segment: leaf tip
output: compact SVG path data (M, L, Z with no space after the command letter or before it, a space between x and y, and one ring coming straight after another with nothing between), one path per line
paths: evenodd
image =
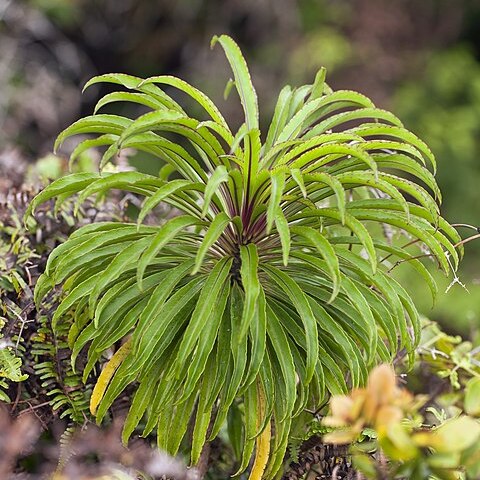
M210 44L210 48L213 49L217 42L219 41L220 37L218 35L214 35L211 40Z

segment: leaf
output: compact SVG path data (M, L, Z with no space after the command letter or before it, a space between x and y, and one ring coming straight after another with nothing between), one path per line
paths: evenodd
M303 125L306 120L322 103L322 99L320 98L309 102L300 109L288 123L284 128L278 137L277 142L279 143L287 141L297 136L301 130Z
M458 452L464 450L476 442L477 442L480 436L480 423L475 419L465 416L460 417L449 420L436 429L430 437L426 437L427 445L431 445L437 451L441 453ZM416 435L418 439L423 438L420 433Z
M296 375L295 366L288 340L282 327L277 317L272 309L267 305L267 335L272 345L272 350L268 357L274 362L278 362L282 375L285 386L284 394L277 400L284 403L284 409L283 414L279 421L283 421L288 416L290 416L293 410L296 398L296 388L295 381Z
M257 387L253 382L248 388L245 394L244 401L244 437L242 457L239 468L233 476L235 476L247 468L255 446L255 438L257 427L257 416L258 406Z
M301 191L304 198L307 198L307 193L304 181L300 169L294 168L290 171L292 177L299 187Z
M212 409L208 402L208 398L215 382L215 367L212 354L211 359L212 359L206 367L199 393L199 399L193 433L191 453L191 464L195 465L198 463L201 453L206 441L206 437L211 417L212 417Z
M250 479L261 479L267 465L269 459L271 435L271 425L268 423L264 428L260 435L257 437L256 444L256 452L254 461L250 475ZM258 428L261 420L265 413L266 402L265 399L265 394L259 381L257 384L258 399L257 428Z
M75 122L60 133L57 138L54 145L54 152L56 152L68 137L85 133L96 133L120 135L132 122L131 120L120 116L102 114L85 117Z
M208 318L208 322L204 322L205 317L196 317L197 313L195 310L185 335L189 335L191 332L195 332L196 327L195 323L200 318L202 333L202 339L198 343L192 356L187 372L184 391L178 402L180 402L192 392L197 382L205 371L206 363L209 355L214 347L230 291L231 286L225 277L223 287L220 292L213 305L213 310ZM199 302L203 300L202 293L199 298ZM182 351L180 345L179 354ZM227 265L232 265L227 262Z
M317 74L316 74L314 82L312 86L312 90L310 96L310 100L313 100L322 96L324 92L325 83L326 75L326 71L325 67L321 67Z
M47 187L37 195L33 199L30 203L24 217L24 220L34 213L36 208L42 203L61 194L67 193L72 195L82 190L91 183L100 178L99 174L93 173L79 173L75 174L71 174L54 181Z
M158 231L149 242L141 253L141 255L138 260L137 271L137 282L140 289L142 289L142 281L144 273L150 263L160 252L164 247L176 237L178 233L191 226L199 224L199 220L194 217L185 215L168 220L165 224L160 227Z
M213 36L211 44L211 48L218 42L223 48L232 69L235 80L235 86L239 94L245 115L247 130L258 129L258 111L257 96L251 80L247 65L243 56L237 44L229 37L225 35Z
M290 86L285 86L281 91L278 97L277 103L275 107L274 113L267 135L264 147L264 153L268 152L272 147L276 141L279 133L282 131L287 121L291 99L292 91Z
M257 247L253 244L248 244L250 245L240 247L240 256L241 264L240 273L242 281L242 285L245 292L245 299L243 307L242 315L239 338L239 341L242 341L248 330L251 322L255 314L255 310L257 306L257 300L261 289L258 277L258 263L259 261Z
M91 316L93 316L95 311L95 306L102 291L109 283L117 278L126 270L134 267L142 253L149 244L151 239L147 237L135 242L134 242L119 252L108 266L97 279L96 283L89 296L89 311Z
M334 249L324 235L314 229L309 227L293 226L291 228L291 232L304 238L315 247L325 260L330 274L333 281L333 291L329 303L333 301L337 295L340 289L340 270L338 258Z
M208 211L211 199L216 192L219 187L221 183L227 182L229 177L227 170L224 165L219 165L221 166L217 167L209 179L206 186L205 191L203 203L202 213L202 217L205 217Z
M193 186L191 182L187 180L172 180L159 188L150 196L146 198L138 215L137 224L141 224L148 213L154 208L161 202L165 199L179 191L181 191L187 188Z
M224 287L228 277L232 263L232 259L224 258L217 262L208 276L204 286L203 287L198 301L187 328L182 338L177 356L175 372L178 377L181 370L184 366L203 330L207 321L212 314L212 308Z
M147 78L147 79L141 82L140 87L155 83L163 84L172 86L186 93L200 105L201 105L214 121L224 127L229 133L228 125L215 104L202 92L188 83L174 76L162 75Z
M271 171L270 177L271 185L271 191L267 209L267 233L270 232L274 222L277 211L279 209L285 183L285 172L282 170Z
M170 296L161 309L157 311L150 317L141 316L138 325L137 330L134 334L135 351L140 353L130 364L130 371L134 372L138 372L145 363L145 359L149 359L153 361L161 356L168 348L178 332L189 318L196 304L199 291L204 287L205 280L203 276L193 278L189 277L190 281L177 290Z
M480 416L480 378L476 377L469 380L466 386L465 393L464 406L465 412L469 415L473 416L478 417Z
M130 137L153 130L165 123L174 122L186 116L174 110L160 110L158 111L150 112L143 115L138 118L122 131L118 141L120 146Z
M108 145L114 144L118 139L118 135L106 134L92 139L88 139L84 140L77 145L73 151L70 156L69 163L69 168L72 169L74 162L86 151L91 148Z
M400 140L416 147L431 164L433 167L434 173L436 168L436 162L433 154L428 146L414 134L404 128L397 126L385 125L376 123L362 125L351 130L356 134L362 137L378 136L385 137L390 137L396 140Z
M162 277L151 294L147 304L141 313L138 325L135 332L134 341L134 353L139 354L139 341L148 327L149 329L154 322L157 314L162 311L165 302L169 299L178 283L185 277L193 264L193 259L185 261L179 265L175 267L162 272Z
M194 268L192 272L192 275L198 272L202 265L204 259L208 251L212 246L218 239L230 222L230 217L224 212L222 212L215 217L210 226L206 232L200 245L197 251Z
M0 347L0 378L5 378L11 381L16 382L21 382L27 379L29 375L21 373L22 359L18 357L7 347Z
M306 365L307 372L306 383L310 381L313 375L318 355L318 347L317 328L316 321L306 296L295 281L283 272L276 268L269 265L263 265L262 268L268 275L287 295L290 301L295 307L303 323L305 332L307 360Z
M249 334L251 345L249 363L245 378L242 385L242 388L247 386L254 381L257 375L262 368L266 368L265 363L268 360L265 358L266 346L266 335L267 323L266 306L265 293L260 284L260 291L256 305L254 316L250 324L250 330Z
M377 263L375 247L372 239L368 231L362 223L354 216L349 212L345 214L345 225L352 230L366 250L368 254L371 267L373 272L375 272ZM317 217L323 217L334 219L340 222L342 221L342 217L339 211L328 208L321 208L319 209L305 211L305 213L294 215L291 219L292 221L300 218Z
M275 214L275 225L279 235L281 243L282 249L282 253L283 265L286 266L288 265L289 254L291 246L290 229L287 221L282 211L278 209Z
M95 414L99 404L103 397L109 382L117 369L125 359L130 352L131 346L131 340L129 340L123 344L104 367L93 390L90 401L90 410L93 416Z
M345 123L355 120L377 119L388 122L397 127L403 127L401 121L394 115L388 111L376 108L363 108L347 112L343 112L329 117L321 122L310 130L303 138L308 139L320 134L324 133L333 128Z
M131 435L139 423L146 411L153 397L157 383L156 381L158 377L157 365L154 365L150 370L150 372L140 384L139 388L136 391L122 430L122 442L126 445Z
M100 108L104 107L104 106L114 102L128 102L137 103L148 107L154 110L167 108L163 103L150 96L146 94L139 93L123 92L113 92L106 95L99 100L95 106L94 110L94 114L96 114Z
M149 185L154 189L159 183L156 177L138 172L129 171L125 172L113 173L98 179L86 186L79 195L76 203L75 214L77 213L80 206L88 197L94 194L100 195L111 189L116 189L129 190L138 184Z
M145 81L141 78L125 74L115 74L110 73L93 77L85 84L82 91L84 91L91 86L98 83L111 83L121 85L131 90L136 90L147 94L152 98L161 102L167 108L177 110L181 112L183 111L178 103L177 103L160 89L153 85L140 85Z
M233 363L229 372L228 377L229 381L225 383L218 410L209 440L213 439L219 432L225 420L228 411L238 393L244 373L247 361L247 338L240 342L239 330L241 319L241 315L243 308L243 301L239 287L233 284L229 301L231 326L231 345L230 345Z

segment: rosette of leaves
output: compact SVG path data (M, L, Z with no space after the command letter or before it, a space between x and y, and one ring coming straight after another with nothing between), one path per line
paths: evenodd
M459 257L454 244L460 240L456 232L439 214L440 193L432 174L436 164L431 151L392 114L378 108L366 97L353 91L333 91L325 82L325 72L322 68L311 85L282 89L266 136L260 133L257 99L244 58L231 37L213 38L222 46L233 71L234 81L245 115L245 123L233 133L217 107L205 94L177 77L157 76L144 80L124 74L101 75L89 81L86 87L102 81L127 88L101 98L93 115L77 121L58 136L57 147L69 136L88 133L98 134L78 144L72 155L72 161L88 148L106 146L101 168L123 148L134 148L162 159L166 165L157 177L136 172L71 174L54 182L35 198L29 210L55 196L58 203L76 193L79 201L117 188L145 197L137 224L105 222L82 227L52 253L36 289L37 303L54 286L61 283L67 294L55 314L53 324L68 311L74 311L75 321L69 335L73 364L84 348L89 359L83 372L85 380L106 351L121 344L102 372L92 396L91 408L100 423L114 401L130 383L137 387L124 428L125 442L144 417L144 435L157 428L158 445L174 455L183 441L190 444L192 465L198 462L204 444L217 436L230 412L242 412L240 472L245 470L256 450L250 478L272 478L282 466L292 420L307 407L314 408L330 393L337 394L364 383L373 364L390 361L400 348L412 353L418 339L419 317L407 291L389 275L382 261L385 257L407 262L423 276L434 295L436 285L412 248L421 245L446 273L456 267ZM120 100L147 106L151 111L135 119L96 113L101 107ZM171 205L180 213L160 225L143 225L144 217L161 201ZM165 87L177 89L193 99L205 114L194 119L165 91ZM410 240L405 248L386 242L381 232L384 225L407 232ZM192 420L192 439L183 439Z

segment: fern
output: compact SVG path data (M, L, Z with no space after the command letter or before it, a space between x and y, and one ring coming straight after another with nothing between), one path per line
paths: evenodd
M31 353L33 357L35 374L41 380L41 386L46 392L52 410L58 412L60 418L67 418L70 424L84 424L88 418L89 410L89 399L90 395L89 388L82 381L81 376L73 371L70 362L70 353L67 342L67 334L71 325L68 321L68 318L59 325L55 334L53 332L46 316L40 316L38 320L37 332L32 338L32 346Z
M28 375L21 373L22 362L20 358L16 357L12 349L7 347L0 349L0 376L1 376L15 382L20 382L28 378Z
M6 345L0 345L0 401L7 402L9 403L11 400L7 393L9 386L9 382L21 382L27 379L29 375L21 373L22 363L22 359L16 356L12 348Z
M52 319L55 332L66 314L74 318L69 334L73 364L86 348L88 361L82 373L85 381L108 349L123 343L100 375L90 406L100 423L115 399L131 384L137 388L122 433L125 442L145 416L144 436L156 428L159 447L176 454L194 417L191 445L191 464L197 464L204 444L217 436L234 401L243 401L243 449L238 472L246 470L257 447L250 478L273 478L282 466L292 421L307 407L314 409L328 394L339 394L364 383L371 367L381 361L388 363L401 348L412 357L419 335L419 316L407 291L389 275L385 259L407 262L424 278L434 297L437 289L431 275L418 258L419 246L448 274L457 264L462 252L455 247L460 237L439 214L440 193L434 179L435 159L429 148L391 113L375 107L369 98L352 91L333 91L325 82L325 70L319 72L313 84L281 91L269 129L263 137L259 128L257 99L246 64L237 45L226 35L213 40L221 44L231 65L246 122L234 133L218 109L206 95L177 77L158 76L144 80L124 74L101 75L90 80L85 87L105 81L127 89L101 98L93 115L79 120L59 134L56 147L72 135L91 133L98 135L80 142L71 155L72 162L88 148L105 146L101 169L124 148L135 148L161 159L169 166L157 176L133 172L75 173L55 181L32 201L28 214L47 199L57 198L57 207L70 196L78 193L78 201L118 188L145 197L136 224L106 222L83 226L52 252L34 293L38 304L49 290L61 283L66 294ZM146 105L151 111L135 119L97 112L115 100ZM155 226L143 225L143 219L161 201L179 210L179 215ZM205 115L194 119L163 88L179 89L201 106ZM411 237L408 246L384 241L381 231L385 225Z

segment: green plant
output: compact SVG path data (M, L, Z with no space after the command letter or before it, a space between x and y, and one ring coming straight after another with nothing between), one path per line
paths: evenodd
M114 207L111 200L101 203L101 212L90 202L85 203L75 217L73 213L74 199L64 202L56 218L53 213L54 202L47 202L37 212L37 219L29 218L27 225L23 225L21 220L34 194L31 188L25 188L8 196L5 203L0 204L0 401L8 403L13 416L32 408L47 426L55 417L66 418L69 432L79 424L84 425L89 415L89 401L94 377L86 386L78 372L73 372L70 360L71 351L68 346L68 334L73 322L72 315L64 315L53 332L51 318L64 293L58 288L45 299L39 309L35 309L32 290L53 248L62 242L77 227L103 215L110 220L123 218L118 208Z
M100 423L114 400L134 381L137 387L123 431L125 442L145 415L144 435L157 428L158 445L175 455L192 419L191 462L197 464L205 443L217 436L234 402L242 402L233 411L242 426L242 453L238 472L245 470L257 445L251 478L273 478L282 466L293 419L307 407L314 408L330 393L339 394L366 382L369 368L380 361L389 362L399 349L406 349L412 359L419 332L419 317L407 291L390 277L384 267L392 258L407 261L423 276L435 296L435 283L417 257L419 244L448 273L458 263L457 232L439 216L440 193L427 164L434 168L434 157L426 145L403 127L395 115L375 107L367 97L353 91L332 91L325 81L325 69L320 70L312 85L282 89L266 137L262 140L259 125L257 99L246 64L237 45L226 35L213 40L221 44L232 67L235 85L245 113L245 122L234 135L214 103L204 94L180 79L161 75L144 80L124 74L101 75L86 83L110 82L128 88L102 97L93 115L77 121L58 136L57 147L69 136L91 132L100 136L81 141L72 154L72 161L90 147L107 146L100 165L101 169L123 148L135 148L161 158L166 164L157 177L136 172L71 174L54 182L31 202L30 213L45 200L56 197L58 205L77 192L78 202L111 189L123 189L145 197L136 225L107 222L83 226L52 253L34 292L37 304L58 283L67 293L53 317L53 328L68 311L76 318L69 334L73 365L82 350L88 346L87 362L82 374L86 380L107 350L118 349L101 373L91 398L91 409ZM139 103L153 110L133 120L96 111L116 100ZM205 110L206 118L194 119L158 85L177 88ZM153 227L141 224L146 214L162 201L178 209L179 215ZM407 235L410 241L404 248L385 240L381 229L386 225ZM402 173L413 175L417 182L404 179Z
M452 416L436 413L433 425L419 411L426 401L424 396L415 397L408 391L397 386L394 372L390 365L381 365L372 370L366 388L353 390L349 395L333 396L330 401L331 414L323 419L323 425L334 428L322 438L326 443L349 444L354 466L368 479L399 479L408 478L414 480L432 479L437 480L476 479L480 471L480 423L476 417L480 411L480 378L472 378L464 391L464 408L459 410ZM426 411L436 411L430 406ZM385 457L381 462L382 453Z

